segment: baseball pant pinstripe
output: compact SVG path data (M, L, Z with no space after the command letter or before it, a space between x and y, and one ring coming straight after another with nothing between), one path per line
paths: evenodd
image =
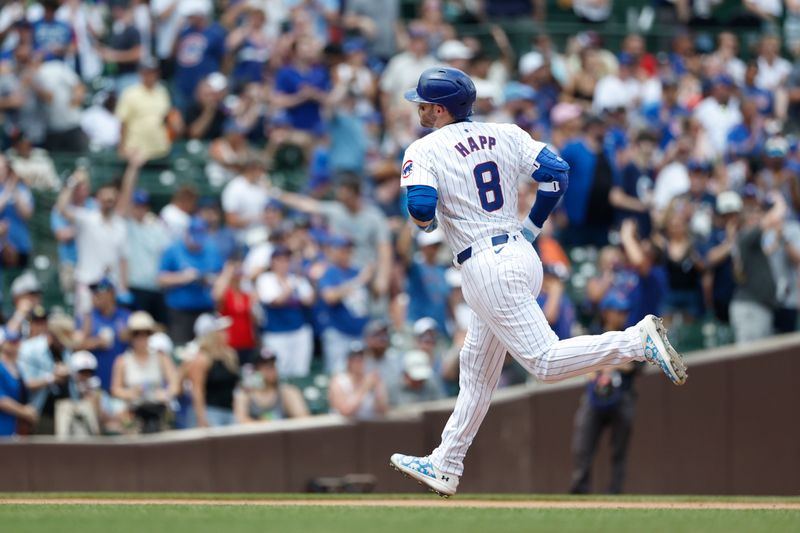
M476 253L462 265L464 298L473 312L463 348L460 353L460 391L453 411L443 431L441 444L431 453L432 464L440 471L460 476L463 472L463 460L487 412L491 398L498 382L506 352L510 353L527 371L543 382L554 382L582 375L604 367L619 365L632 360L644 360L644 351L637 327L633 327L621 332L610 332L594 336L582 336L560 341L552 331L535 299L541 288L543 274L541 262L532 246L519 234L512 234L507 244L487 247Z

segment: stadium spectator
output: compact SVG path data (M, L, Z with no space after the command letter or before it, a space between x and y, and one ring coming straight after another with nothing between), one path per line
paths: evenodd
M131 0L111 0L111 23L107 43L99 47L100 55L113 72L116 93L121 94L129 87L138 83L137 65L146 56L143 52L145 48L149 51L149 44L145 45L145 41L134 23L134 12L131 6Z
M222 193L222 206L225 213L225 221L228 226L237 231L237 238L242 244L246 240L247 232L263 224L264 209L269 199L269 183L264 164L261 160L255 157L251 157L245 162L242 174L229 182Z
M37 86L34 90L44 103L47 129L45 146L49 151L64 152L82 152L86 150L88 142L87 136L81 128L81 105L87 90L74 70L63 61L51 60L41 65L35 75L33 83Z
M244 281L242 264L240 260L233 258L226 262L220 275L215 282L212 288L212 296L216 304L217 309L221 316L229 318L232 324L227 330L227 341L229 346L236 350L240 364L253 364L257 359L257 353L256 348L258 344L256 336L257 318L254 308L252 295Z
M211 19L212 11L212 4L210 0L188 0L181 3L180 10L186 21L177 37L173 50L173 58L175 62L175 105L185 114L201 81L209 75L220 71L225 51L225 33L222 27ZM191 122L187 116L187 124ZM192 135L196 138L202 135Z
M198 198L198 193L195 187L189 183L178 187L167 205L162 208L159 215L162 220L165 224L171 236L176 239L181 238L186 235L192 216L197 206Z
M293 44L285 65L276 71L271 102L276 109L285 110L291 127L312 134L320 134L323 130L322 110L326 104L331 88L330 74L320 61L320 50L316 41L297 40Z
M607 243L608 233L614 214L608 207L608 199L613 183L613 158L606 151L604 143L606 132L606 125L604 119L595 115L585 118L583 130L584 134L568 141L561 151L561 155L570 166L570 185L564 196L563 204L569 225L561 232L560 239L565 246L591 244L597 246L601 246Z
M70 372L69 390L70 394L69 398L60 400L55 404L55 433L57 438L82 437L122 431L120 426L115 426L111 416L104 410L108 405L107 399L99 385L99 380L95 375L97 364L96 358L89 351L77 351L70 355L68 364Z
M23 333L28 323L31 311L42 303L42 287L35 275L32 271L26 271L21 274L11 283L10 290L13 302L14 312L5 325L6 329Z
M350 0L344 4L344 15L342 21L345 26L368 39L369 53L371 57L375 57L384 64L395 54L397 47L397 39L396 32L398 20L400 13L400 3L395 0Z
M99 187L95 195L97 209L92 209L88 202L81 206L70 202L75 195L74 190L78 187L85 187L86 174L84 169L79 168L68 180L57 200L56 209L67 222L74 225L77 251L77 264L75 269L76 291L75 307L78 314L87 313L91 304L87 289L89 284L96 283L104 277L109 277L112 283L116 284L119 295L127 294L127 279L126 234L125 222L116 212L118 196L118 190L113 184L105 183Z
M724 153L726 140L731 130L741 122L742 118L739 108L739 102L733 95L734 82L727 74L722 74L711 80L711 91L709 96L701 101L694 110L694 116L708 133L715 155L719 156Z
M745 203L740 220L740 228L735 244L737 252L734 261L734 269L737 285L730 306L730 318L736 342L741 343L762 339L773 333L773 311L777 304L777 296L776 281L763 245L763 235L767 230L779 228L786 214L787 207L782 195L772 193L767 200L772 203L769 208L761 205L759 199Z
M162 253L171 242L166 228L159 218L150 209L150 195L144 189L136 189L139 169L144 160L137 154L130 159L123 179L117 210L126 223L126 255L133 259L128 263L127 282L132 298L132 307L137 310L146 311L159 323L166 323L167 319L164 301L158 282L159 266Z
M167 90L159 81L160 76L158 65L153 58L145 58L139 67L140 82L135 82L122 91L115 112L121 123L121 132L119 144L121 156L126 159L136 154L146 160L159 158L167 155L171 149L172 137L181 133L183 125L180 115L172 112L170 97Z
M344 370L348 347L355 341L360 341L365 326L368 320L368 311L369 295L367 287L371 283L375 269L371 264L359 270L352 265L353 245L348 238L333 236L328 239L325 255L329 264L318 282L318 291L323 304L324 328L322 332L323 352L326 372L332 373Z
M106 277L88 286L92 296L92 307L87 315L78 315L76 339L76 349L92 351L98 361L97 374L100 379L102 387L106 392L110 392L113 365L118 356L128 348L127 330L129 311L117 305L117 292L112 281Z
M193 94L193 98L187 105L184 116L189 138L209 141L223 136L229 110L225 107L225 98L228 94L228 81L224 74L215 71L199 81L196 89Z
M33 197L29 188L9 165L7 159L0 154L0 223L7 225L7 239L2 251L3 263L4 267L27 267L32 249L32 243L27 221L31 218L34 208Z
M231 76L234 87L238 89L249 83L260 83L264 81L264 69L268 66L275 44L268 25L266 6L251 2L242 2L244 10L241 23L227 34L225 45L227 53L234 57L234 63Z
M729 308L736 285L734 275L733 255L737 237L738 225L737 221L742 208L742 199L735 191L723 191L718 196L716 202L716 214L711 232L708 237L698 248L703 257L706 268L704 283L705 301L718 320L725 324L729 323Z
M58 206L54 206L50 215L50 228L53 233L58 244L58 268L60 289L65 293L65 298L75 291L75 272L77 260L77 247L76 240L77 230L75 224L68 221L58 210ZM81 169L73 173L75 184L70 197L67 201L69 205L77 208L96 209L95 199L90 195L90 189L89 176L85 169Z
M566 293L564 284L569 274L568 269L562 264L544 264L542 285L537 301L543 312L550 326L560 339L572 338L576 317L575 308L570 298Z
M15 128L36 146L40 146L44 143L47 131L46 116L43 104L44 95L35 80L40 64L34 55L34 51L30 43L20 42L15 48L11 56L0 62L0 108L8 122L4 128L6 135L11 134Z
M129 349L114 361L111 391L114 397L125 401L139 424L139 430L143 433L159 432L163 429L167 412L173 399L179 392L179 382L176 369L170 357L150 349L149 340L156 327L156 323L146 311L137 311L129 316L127 326L131 344Z
M326 219L331 233L351 240L353 247L353 265L358 268L363 268L374 261L375 265L375 276L371 287L375 294L382 296L387 292L391 267L392 251L389 230L386 219L378 208L363 197L361 179L356 175L348 173L339 177L336 189L336 201L318 201L309 197L287 192L274 191L273 195L288 207L313 215L322 215Z
M199 427L214 427L230 425L235 423L233 410L234 392L240 380L239 362L235 351L227 345L225 332L230 326L230 319L209 314L204 314L199 316L194 325L194 331L197 344L197 354L188 364L186 372L192 386L191 390L194 424Z
M442 399L444 395L439 379L434 375L434 371L428 354L420 350L411 350L403 355L402 377L397 390L393 393L389 393L390 397L396 398L397 404L401 406L415 403Z
M223 224L223 215L220 205L219 200L210 196L202 197L198 202L198 207L197 216L205 220L208 225L208 230L206 239L216 247L223 258L227 260L235 257L242 250L237 242L235 232L229 227Z
M800 224L795 220L786 218L764 233L764 250L768 257L776 287L776 307L774 311L773 327L776 333L790 333L796 331L798 326L798 305L800 305L800 268Z
M21 375L17 364L18 354L21 337L19 333L12 331L3 331L0 349L0 437L9 437L17 434L19 429L23 429L26 435L38 421L38 412L35 406L28 404L24 397L26 393Z
M370 321L364 329L364 340L367 358L367 372L377 371L387 388L390 405L394 406L398 405L398 399L396 395L402 375L403 356L401 352L393 345L390 330L390 323L386 320L379 317Z
M51 321L46 309L40 305L33 308L30 314L28 337L21 343L18 355L18 367L25 386L28 392L31 405L35 406L40 416L35 430L37 434L55 434L55 402L69 396L68 381L70 373L67 364L69 350L72 346L71 334L74 330L74 321L65 315L58 316L54 315Z
M35 50L43 57L45 61L56 60L62 61L68 56L73 54L75 50L74 34L69 24L55 18L60 4L59 0L42 0L41 5L43 10L42 18L33 24L32 33Z
M183 344L191 340L194 325L200 315L213 311L214 307L211 291L214 281L223 267L224 259L216 248L207 239L208 224L197 216L191 219L186 236L177 240L164 251L161 258L158 278L159 284L164 293L169 320L169 333L175 343Z
M638 108L642 100L642 83L636 76L635 58L628 53L621 53L618 57L618 73L610 74L599 80L594 89L592 107L594 112L599 113L620 108L626 108L630 110Z
M33 190L42 191L58 191L61 187L61 182L57 176L53 160L45 149L34 147L30 139L26 138L20 129L9 137L13 147L7 152L9 163L14 172L24 184Z
M636 135L630 148L630 156L627 162L616 176L615 182L610 191L609 202L616 211L615 219L618 223L627 218L635 219L641 235L645 237L650 235L652 226L650 214L655 174L655 154L658 147L658 140L655 134L649 131L641 131Z
M365 346L359 341L353 341L346 349L346 366L344 371L336 372L331 379L329 391L329 401L332 411L346 417L358 419L372 419L384 415L388 409L388 393L379 373L375 371L367 373L365 359Z
M237 423L242 424L254 423L289 418L296 418L309 416L309 411L301 392L296 386L288 383L281 383L276 354L267 348L263 348L254 363L254 372L249 379L249 383L244 383L236 390L234 400L234 411Z
M313 338L312 329L308 321L310 307L315 300L315 292L307 278L291 272L291 251L285 246L279 245L274 247L271 257L269 271L261 274L256 280L256 293L264 311L265 318L263 333L263 345L270 348L277 356L277 368L280 375L286 378L306 377L309 373L313 348Z
M447 334L448 306L452 290L444 278L447 267L439 263L439 254L444 238L442 230L438 230L430 233L418 232L415 238L419 253L412 255L410 232L403 236L398 244L398 252L407 264L406 281L405 290L408 294L408 322L414 322L424 317L432 317L438 323L439 333Z
M642 239L638 234L636 224L632 219L628 219L621 224L620 233L621 242L628 264L625 274L615 281L615 289L621 290L630 300L630 310L626 327L636 323L648 314L661 315L665 296L668 290L667 272L661 263L661 254L657 247L648 239Z

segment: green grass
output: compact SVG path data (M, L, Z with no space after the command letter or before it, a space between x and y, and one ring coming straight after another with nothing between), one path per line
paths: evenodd
M797 531L800 515L798 511L640 510L552 510L437 508L405 509L401 508L315 507L183 506L91 505L49 506L11 504L0 507L0 530L10 533L143 533L148 532L189 533L309 532L340 533L412 533L430 531L440 533L551 532L576 532L580 531L626 533L657 532L768 532Z

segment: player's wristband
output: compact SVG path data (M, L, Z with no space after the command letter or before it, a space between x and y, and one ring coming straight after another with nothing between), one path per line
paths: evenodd
M524 232L529 232L531 236L530 240L532 242L538 237L542 230L542 228L536 226L533 222L529 217L525 217L523 224L523 228Z

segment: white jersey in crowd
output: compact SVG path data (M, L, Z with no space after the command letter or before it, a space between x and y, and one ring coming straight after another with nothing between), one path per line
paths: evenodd
M529 177L537 167L535 160L539 153L546 145L532 139L527 132L512 124L458 122L443 127L412 143L405 152L400 186L425 185L438 189L437 217L447 243L455 255L482 238L520 231L522 226L517 214L518 182L521 177Z

